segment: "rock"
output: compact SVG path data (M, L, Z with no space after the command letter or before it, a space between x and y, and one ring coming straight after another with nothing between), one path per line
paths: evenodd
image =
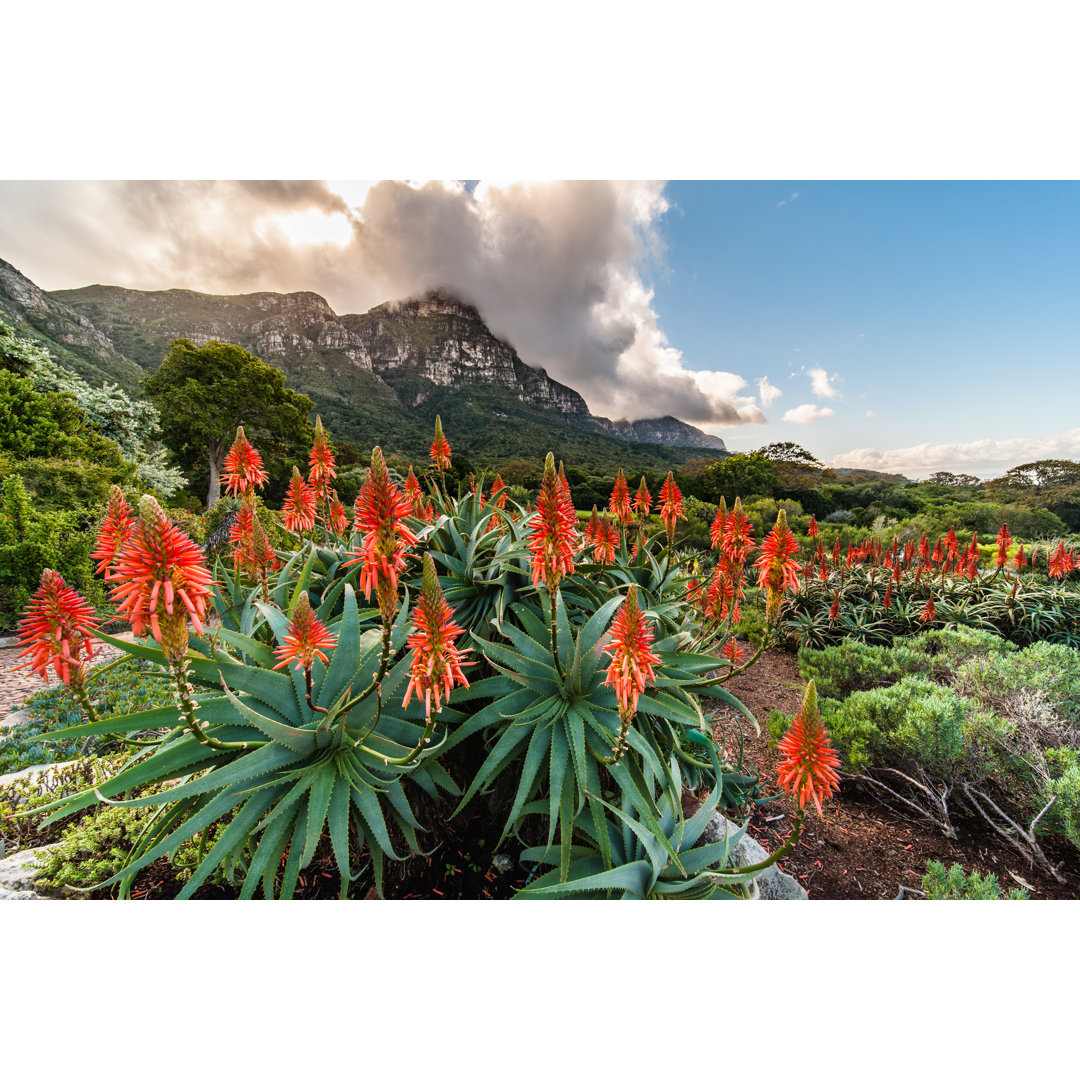
M496 854L492 861L492 868L501 875L505 875L512 872L514 868L514 863L510 858L502 854Z
M30 766L21 770L0 776L0 786L8 784L54 770L78 763L77 761L70 761L47 763Z
M808 893L793 877L779 870L774 864L756 877L762 900L808 900ZM769 854L758 842L748 835L744 835L730 851L730 866L746 866L763 861ZM717 812L706 826L701 838L702 843L720 842L728 835L735 835L741 827Z
M23 850L0 860L0 900L44 900L53 898L37 893L34 889L35 878L40 870L42 858L59 845L54 844L43 847Z
M15 727L30 718L30 709L20 709L9 713L0 720L0 729Z

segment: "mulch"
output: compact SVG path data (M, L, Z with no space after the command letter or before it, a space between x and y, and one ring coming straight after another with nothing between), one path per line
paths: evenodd
M961 864L965 870L996 874L1003 892L1018 885L1027 888L1032 899L1080 899L1080 866L1072 849L1044 844L1054 862L1066 859L1064 885L1034 867L973 815L965 818L962 803L950 808L958 838L950 840L932 826L911 819L883 804L857 781L843 780L839 795L824 805L824 818L810 810L797 849L781 862L781 869L797 877L812 899L918 899L915 894L901 891L901 886L919 891L927 860ZM780 755L768 744L767 721L771 708L793 716L801 702L805 686L794 655L770 648L748 671L725 684L755 715L761 730L757 734L744 718L744 761L764 779L764 795L776 795L775 778ZM775 850L789 834L797 803L782 792L778 798L754 808L749 830L767 850ZM724 705L710 718L714 732L725 737L729 746L738 746L739 726L735 711Z

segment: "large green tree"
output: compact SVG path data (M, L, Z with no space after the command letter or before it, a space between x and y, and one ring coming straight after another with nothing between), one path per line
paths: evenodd
M264 456L285 455L312 439L313 430L307 416L314 405L311 399L286 387L283 373L237 345L211 340L199 347L185 337L175 340L159 368L144 380L144 390L159 409L163 440L183 467L209 464L208 510L217 501L224 458L240 424Z

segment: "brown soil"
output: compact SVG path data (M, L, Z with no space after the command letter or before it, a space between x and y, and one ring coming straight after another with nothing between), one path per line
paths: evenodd
M1037 869L973 816L965 817L961 804L951 808L958 839L952 841L930 825L910 819L882 803L855 781L843 780L839 795L825 805L822 819L811 808L796 851L782 861L781 868L798 878L814 899L919 899L900 887L919 890L928 859L961 864L965 870L995 873L1004 892L1018 885L1028 888L1032 899L1080 899L1080 870L1074 852L1047 848L1054 862L1067 859L1063 872L1068 881L1063 885ZM774 781L779 758L767 739L767 721L771 708L793 716L800 705L805 685L794 656L771 648L747 671L726 685L750 709L761 727L758 735L744 718L744 763L764 778L764 795L774 795L779 791ZM754 808L749 831L768 849L773 850L789 835L797 803L782 792L778 798ZM724 706L710 717L715 735L723 735L729 747L738 747L739 727L734 709Z

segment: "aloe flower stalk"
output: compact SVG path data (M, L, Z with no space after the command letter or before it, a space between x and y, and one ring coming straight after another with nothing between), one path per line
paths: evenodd
M424 553L422 587L412 615L413 631L407 642L407 648L411 650L410 677L403 703L407 705L413 693L424 702L425 712L430 721L433 699L436 712L441 712L443 698L447 700L455 683L467 687L469 683L462 669L462 661L469 650L458 649L453 642L465 632L453 619L453 612L442 593L430 553Z
M815 683L811 680L806 689L802 704L790 728L777 745L781 760L778 771L778 783L783 790L798 797L800 813L812 801L819 815L823 817L822 802L832 797L839 789L840 758L829 742L828 734L820 718Z
M451 447L443 433L441 422L441 417L437 416L435 424L435 435L429 453L431 459L440 474L451 465Z
M637 514L643 517L648 517L652 503L652 498L647 486L644 475L642 477L635 497L634 508Z
M553 455L549 453L546 458L544 475L537 498L537 507L531 523L532 536L528 545L532 555L532 579L534 585L544 584L552 594L557 590L562 577L574 573L574 554L579 542L576 514L569 499L568 488L558 478L555 471Z
M46 567L41 576L39 587L33 595L18 624L19 644L23 647L18 657L30 656L29 660L14 670L28 667L31 674L48 681L50 669L72 690L88 720L94 722L97 718L85 688L84 661L93 657L93 637L99 622L91 605L54 570Z
M665 526L669 547L673 542L677 519L685 519L686 515L683 509L683 495L674 480L673 474L670 470L661 489L660 498L661 507L660 514Z
M312 710L316 708L312 700L312 684L311 671L316 657L325 664L330 663L324 650L336 648L337 640L311 608L308 593L302 590L298 599L283 643L275 648L275 656L280 662L273 667L277 670L295 661L295 669L304 675L307 701Z
M334 494L328 511L327 520L328 527L337 536L343 536L348 529L349 523L346 511L338 496Z
M262 486L268 478L260 455L249 443L241 425L237 430L234 442L225 458L222 479L229 494L249 497L254 494L254 490Z
M309 457L309 467L308 482L318 502L325 502L329 497L331 483L336 476L336 462L325 433L320 416L317 416L313 444Z
M713 550L721 548L723 544L725 523L728 516L725 499L721 496L717 511L710 528L710 534L711 546Z
M404 523L410 512L407 499L390 477L380 448L376 446L372 453L371 465L356 500L354 510L354 529L364 535L361 556L342 565L347 566L361 563L360 585L368 599L374 588L385 629L390 628L397 605L398 578L405 566L406 552L418 539Z
M106 581L111 580L111 572L117 556L123 545L132 532L134 525L131 509L118 486L112 485L106 513L96 539L96 546L90 557L97 563L96 572L103 574Z
M409 510L411 516L418 516L418 512L422 498L422 491L411 464L404 483L404 494Z
M298 469L294 466L292 472L292 476L282 509L283 521L286 529L292 532L306 532L315 528L317 492L322 489L312 486L305 482Z
M613 687L619 704L620 730L610 763L618 761L626 749L629 727L636 712L639 698L647 686L655 681L654 665L659 664L661 659L650 649L654 638L638 602L636 586L631 586L612 623L610 641L603 648L612 655L605 684Z
M609 502L609 511L625 526L634 518L629 490L623 471L620 467Z
M766 619L770 624L778 613L783 594L786 590L799 591L799 568L792 556L798 552L799 546L787 523L785 510L781 509L774 527L761 545L761 553L754 566L759 571L758 586L766 591Z
M819 533L819 528L816 519L816 514L812 514L808 529L808 536L813 539L818 537Z

